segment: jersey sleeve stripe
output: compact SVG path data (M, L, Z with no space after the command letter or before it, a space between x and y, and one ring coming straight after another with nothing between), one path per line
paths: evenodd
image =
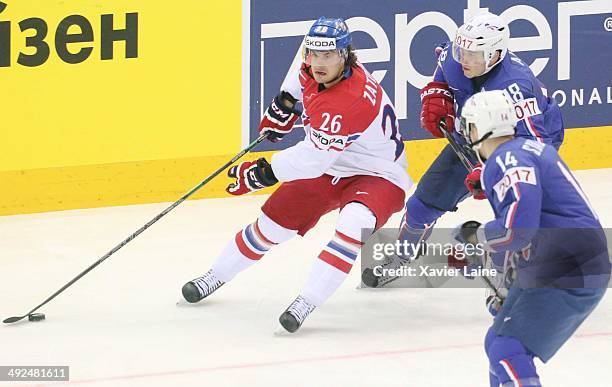
M513 233L511 229L506 229L504 235L495 239L487 240L483 242L492 249L495 250L500 246L511 243L514 237Z
M597 215L591 205L588 199L579 185L568 170L566 169L560 161L557 161L557 164L562 173L571 184L588 207L592 214L595 219L599 219Z
M515 194L515 200L511 205L506 217L505 226L505 227L509 229L513 226L514 219L520 198L520 191L518 186L516 182L515 184L513 184L512 188Z
M511 204L506 216L504 224L505 232L504 234L494 239L489 239L482 241L495 250L500 246L508 244L512 242L514 235L512 228L516 212L520 198L520 192L519 188L515 182L512 187L513 191L515 195L515 201Z
M505 226L506 228L510 228L513 222L516 211L517 206L517 202L513 202L510 207L510 208L506 217Z
M535 126L532 121L530 116L529 115L526 119L526 125L529 131L537 140L537 141L542 143L544 142L540 134L537 130Z

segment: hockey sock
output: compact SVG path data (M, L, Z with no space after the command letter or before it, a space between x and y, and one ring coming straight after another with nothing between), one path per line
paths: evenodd
M314 263L300 295L310 303L319 306L329 298L343 282L352 267L363 244L362 239L362 229L374 229L376 222L375 216L367 207L360 203L353 202L348 204L341 210L335 234L331 241L325 246Z
M281 243L290 239L297 234L297 231L287 229L279 225L262 213L259 218L253 223L238 232L233 240L231 240L214 263L212 269L215 276L223 282L228 282L232 279L240 272L246 269L263 257L267 251L275 245Z
M498 378L496 383L495 378L491 377L491 386L512 387L536 387L541 386L540 382L533 359L534 355L529 352L517 338L497 335L490 340L487 351L490 363L490 372Z

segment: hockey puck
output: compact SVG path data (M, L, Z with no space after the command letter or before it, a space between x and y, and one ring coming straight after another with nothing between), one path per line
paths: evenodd
M28 316L29 321L40 321L45 320L46 317L45 314L41 313L33 313L29 315Z

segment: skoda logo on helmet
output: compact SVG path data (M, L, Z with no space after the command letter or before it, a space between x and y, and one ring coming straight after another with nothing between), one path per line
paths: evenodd
M320 49L329 50L336 50L336 42L335 38L313 37L306 36L305 41L305 47L309 49L315 49L322 50Z

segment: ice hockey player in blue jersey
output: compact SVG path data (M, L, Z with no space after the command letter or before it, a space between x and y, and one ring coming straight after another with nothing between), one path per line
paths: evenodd
M546 363L570 337L601 300L610 281L610 263L606 237L596 214L579 184L554 147L534 140L515 136L517 130L513 104L504 92L497 90L478 93L468 99L462 111L461 128L467 142L484 164L481 183L496 218L483 224L473 221L466 222L460 227L459 240L470 243L481 243L489 253L497 269L513 268L512 285L485 338L485 350L490 363L490 386L541 386L534 362L536 356Z
M436 49L438 61L432 81L421 90L422 108L420 125L436 137L444 137L438 125L443 120L447 129L457 128L456 115L461 113L461 108L470 96L482 90L503 90L512 101L518 119L517 136L552 145L558 149L563 141L564 129L560 111L554 99L548 97L543 84L535 77L530 68L508 49L510 32L508 26L500 16L486 12L477 15L458 29L454 41L445 43ZM415 245L428 237L436 220L446 212L457 210L457 205L472 193L475 199L485 199L483 192L479 186L480 164L469 175L451 147L447 145L422 177L413 195L408 199L403 217L399 239ZM383 286L392 279L373 277L371 269L365 269L362 278L364 283L371 287ZM410 257L400 257L387 265L397 266L405 264ZM464 141L455 129L452 134L460 142Z

